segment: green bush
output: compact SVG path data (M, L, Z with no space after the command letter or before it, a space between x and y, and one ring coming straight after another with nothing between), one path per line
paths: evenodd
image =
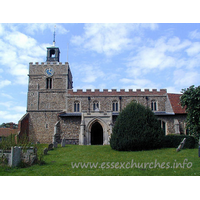
M164 135L163 131L161 130L160 125L157 119L154 114L150 109L143 106L137 103L133 102L131 102L119 115L114 126L113 131L110 142L111 148L116 150L123 151L132 151L143 150L156 149L161 147L162 143L162 139Z
M182 140L185 138L186 138L186 142L185 143L184 148L195 148L196 142L195 138L193 136L183 135L166 135L163 139L163 147L166 148L177 148Z
M15 135L13 134L10 135L6 137L3 137L1 142L0 143L0 149L5 150L7 150L11 148L11 146L15 146Z

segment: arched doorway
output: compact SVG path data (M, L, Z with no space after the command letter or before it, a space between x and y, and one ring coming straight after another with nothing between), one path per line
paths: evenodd
M91 132L91 145L103 145L103 129L100 123L96 122L92 125Z

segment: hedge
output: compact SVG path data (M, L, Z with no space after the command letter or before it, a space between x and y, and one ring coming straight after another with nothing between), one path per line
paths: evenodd
M195 138L193 136L183 135L166 135L163 139L162 146L165 148L177 148L182 140L185 138L186 138L186 142L185 143L184 148L195 148L196 142Z

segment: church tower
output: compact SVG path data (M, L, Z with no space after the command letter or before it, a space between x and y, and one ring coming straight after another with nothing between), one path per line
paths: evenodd
M55 47L55 31L54 36L53 46L47 48L47 53L46 62L38 63L39 62L34 63L30 62L29 65L29 81L28 88L27 111L29 114L29 136L31 140L46 143L52 142L52 139L54 131L54 126L57 121L57 115L64 110L66 110L66 96L68 89L73 89L72 74L68 62L63 63L59 62L60 58L60 51L58 47Z
M59 62L60 51L58 47L55 47L55 29L54 32L53 46L49 47L47 47L47 57L46 61L49 62Z

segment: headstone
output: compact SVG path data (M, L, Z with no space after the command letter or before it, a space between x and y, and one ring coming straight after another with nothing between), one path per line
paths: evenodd
M15 146L16 147L11 147L11 152L10 159L8 163L8 164L10 167L14 167L18 166L19 162L20 164L21 158L21 147Z
M37 159L37 156L34 154L30 154L29 159L29 164L32 165L34 164Z
M48 149L46 147L44 150L44 155L47 155Z
M180 134L180 125L178 120L176 118L174 121L175 130L175 134Z
M53 144L52 143L48 145L48 151L51 150L53 150Z
M54 141L53 143L53 147L56 148L57 148L57 142Z
M176 150L178 152L183 148L186 140L186 138L184 138L182 142L180 144Z
M65 147L66 143L64 137L61 142L61 147Z

